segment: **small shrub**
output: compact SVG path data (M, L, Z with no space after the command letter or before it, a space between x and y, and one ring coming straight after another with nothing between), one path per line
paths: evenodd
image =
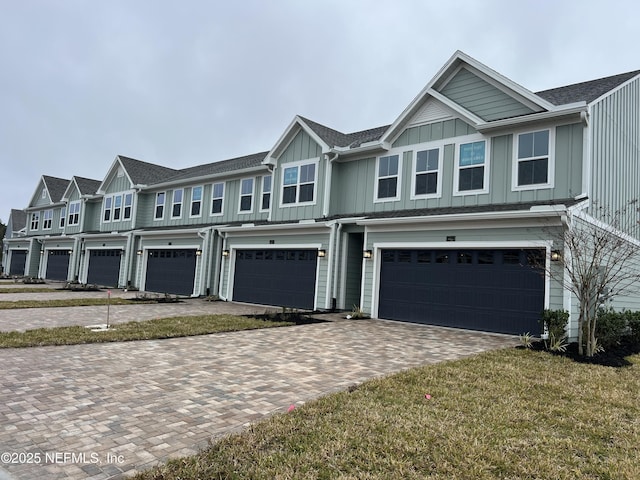
M598 341L598 345L604 349L612 347L619 344L627 329L627 315L623 312L617 312L612 308L600 308L597 313L596 330L595 335Z
M553 352L559 352L563 353L566 352L568 344L566 335L557 338L551 333L549 337L548 349Z
M362 319L369 318L368 316L363 310L360 306L354 305L353 304L352 310L350 314L350 318L353 319Z
M640 311L625 311L624 313L626 318L628 329L628 333L631 340L635 343L640 344Z
M560 339L566 336L566 329L569 318L569 312L565 310L555 310L545 309L542 314L542 321L549 338Z
M519 339L521 346L528 349L532 348L533 344L532 339L532 335L528 332L520 335L519 334Z

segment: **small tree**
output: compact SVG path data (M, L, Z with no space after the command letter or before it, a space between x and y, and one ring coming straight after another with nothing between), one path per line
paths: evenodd
M640 242L623 231L633 231L632 224L636 224L635 214L638 210L636 206L637 201L631 201L623 209L611 211L599 206L594 207L601 221L579 212L568 218L566 227L562 229L558 243L564 247L564 254L558 256L555 260L562 265L562 269L549 268L548 273L559 281L575 295L579 303L578 338L579 354L591 357L599 350L596 334L597 311L600 305L616 296L628 294L637 291L640 284Z

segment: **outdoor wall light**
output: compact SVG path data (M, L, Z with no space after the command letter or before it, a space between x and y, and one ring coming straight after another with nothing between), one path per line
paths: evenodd
M322 249L319 249L317 254L319 258L320 257L325 257L326 255L326 250Z
M68 252L69 255L72 255L73 254L73 250L69 249Z
M561 260L562 258L560 251L556 250L555 250L551 252L551 261L552 261L556 262Z
M224 257L228 257L229 255L229 250L226 249L222 251L222 256Z
M136 254L139 256L141 256L143 254L143 250L137 250Z
M44 250L42 250L44 249L40 250L40 254L43 255L44 255Z
M372 250L364 250L363 253L363 258L367 259L371 259L372 257Z
M202 254L202 250L198 249L197 251L196 249L196 256L201 256Z

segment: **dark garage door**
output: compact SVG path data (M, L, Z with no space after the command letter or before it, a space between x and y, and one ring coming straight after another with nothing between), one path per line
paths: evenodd
M26 262L27 252L26 250L11 250L11 259L9 271L9 275L24 275Z
M148 258L146 276L145 290L151 292L168 293L180 295L192 295L194 288L195 273L196 261L196 249L171 249L163 250L155 249L148 251Z
M122 249L106 249L104 250L90 250L90 256L89 261L87 282L93 284L104 286L114 287L118 286Z
M529 266L545 252L538 250L382 250L378 317L382 318L486 331L514 334L526 333L538 334L542 331L539 319L544 306L544 279L540 272Z
M67 280L70 255L68 250L49 250L45 278L53 280Z
M233 301L307 309L314 309L317 257L317 250L289 250L267 249L265 250L240 250L236 252L235 271L233 294Z

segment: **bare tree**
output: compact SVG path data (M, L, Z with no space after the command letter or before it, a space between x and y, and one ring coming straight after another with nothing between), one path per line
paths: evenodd
M566 225L557 236L558 244L563 246L563 253L553 255L552 259L561 264L562 268L549 268L547 273L558 280L575 295L579 303L578 336L579 353L591 357L599 350L596 334L597 311L599 306L617 296L630 294L638 291L640 284L640 241L623 232L632 231L637 221L637 201L633 200L622 209L612 211L600 206L593 206L594 218L579 211L569 217Z

